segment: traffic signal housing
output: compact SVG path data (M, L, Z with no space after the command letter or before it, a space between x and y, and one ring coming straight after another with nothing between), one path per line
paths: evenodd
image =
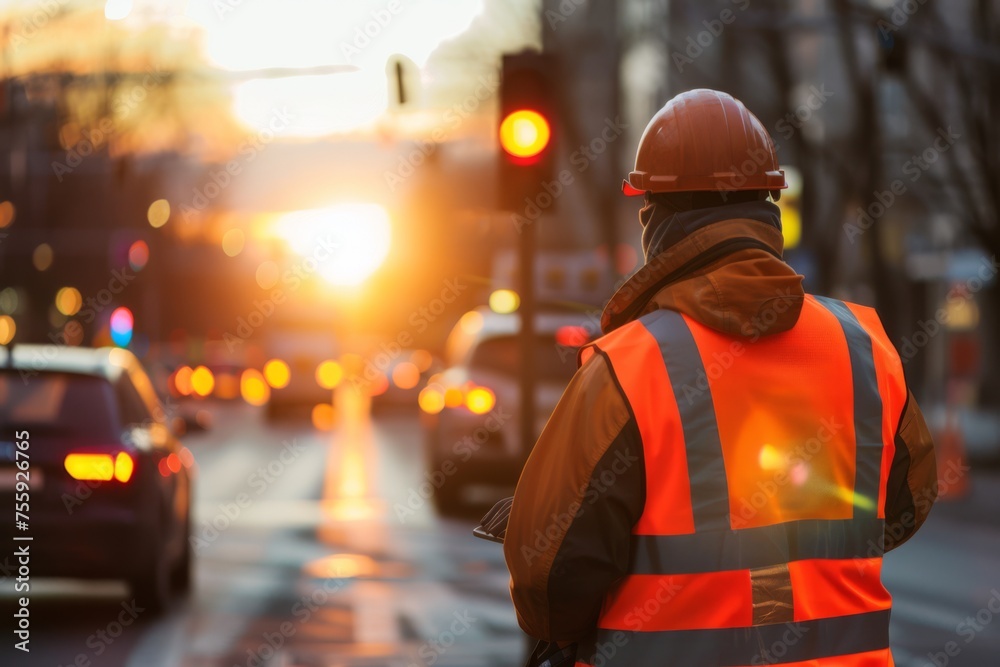
M504 55L501 78L499 123L497 129L498 144L499 208L517 212L526 207L526 200L531 201L546 182L553 180L556 131L555 122L555 87L554 62L551 55L533 52Z

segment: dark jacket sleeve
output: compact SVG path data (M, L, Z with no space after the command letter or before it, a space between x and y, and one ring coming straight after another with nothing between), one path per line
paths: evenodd
M554 411L526 463L517 486L504 546L505 557L511 576L511 594L521 629L534 638L547 641L578 641L593 631L606 593L628 570L631 529L642 513L645 500L645 475L641 442L636 422L604 356L595 353L577 372Z
M895 437L895 451L886 488L885 527L885 550L890 551L907 541L924 523L938 495L937 468L932 438L916 400L910 391L904 406Z

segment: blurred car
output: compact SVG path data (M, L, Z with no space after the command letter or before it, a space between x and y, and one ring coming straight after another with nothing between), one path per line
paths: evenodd
M186 402L190 399L202 399L209 398L226 401L240 399L240 379L246 368L231 364L210 364L179 365L171 371L164 385L172 397L182 402Z
M484 308L465 313L450 335L446 347L447 369L431 377L419 396L426 436L428 474L438 507L445 512L466 505L467 489L474 485L508 486L515 484L533 443L521 442L520 372L521 364L520 316L516 314L499 314ZM535 358L536 381L535 436L539 434L576 369L576 351L589 340L594 325L584 314L551 312L537 315Z
M23 502L26 528L16 527L14 517L0 523L0 539L11 545L15 536L29 536L31 575L91 579L122 579L127 581L139 607L162 611L173 593L188 591L192 578L191 523L193 462L189 451L174 437L150 379L133 354L121 348L84 348L22 345L0 349L0 501L8 510ZM27 492L18 483L26 478L30 486Z
M314 405L331 402L331 389L320 384L317 373L322 363L338 358L340 349L328 318L297 317L293 319L287 318L269 330L265 342L265 350L268 360L261 370L271 389L268 410L268 418L278 418L303 408L311 409Z

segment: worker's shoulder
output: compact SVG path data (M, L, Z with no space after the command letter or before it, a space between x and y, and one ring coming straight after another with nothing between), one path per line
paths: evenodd
M866 329L876 329L878 334L885 331L877 311L874 307L861 304L850 301L822 295L806 294L807 300L811 300L825 309L830 311L840 319L845 314L855 319ZM844 313L840 306L847 309L848 313Z
M580 396L585 403L595 405L607 402L617 403L626 396L611 356L600 346L604 336L580 349L579 366L566 389L566 393Z
M648 333L645 322L656 315L649 313L641 318L631 320L596 338L582 348L581 360L585 362L590 360L592 353L598 350L606 352L616 347L635 345L644 342L648 342Z
M884 353L894 365L900 363L899 354L885 330L878 312L874 307L843 300L839 300L828 297L811 296L823 305L833 302L842 303L854 317L872 341L875 353Z
M602 382L606 381L613 372L610 360L602 349L602 342L605 337L601 337L581 348L578 363L578 368L572 380L571 384Z

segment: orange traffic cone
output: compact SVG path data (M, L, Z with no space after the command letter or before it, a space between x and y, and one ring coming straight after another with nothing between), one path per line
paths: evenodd
M971 469L968 465L962 433L955 414L950 408L947 413L945 425L937 441L938 498L944 500L954 500L966 496L970 490L970 475Z

